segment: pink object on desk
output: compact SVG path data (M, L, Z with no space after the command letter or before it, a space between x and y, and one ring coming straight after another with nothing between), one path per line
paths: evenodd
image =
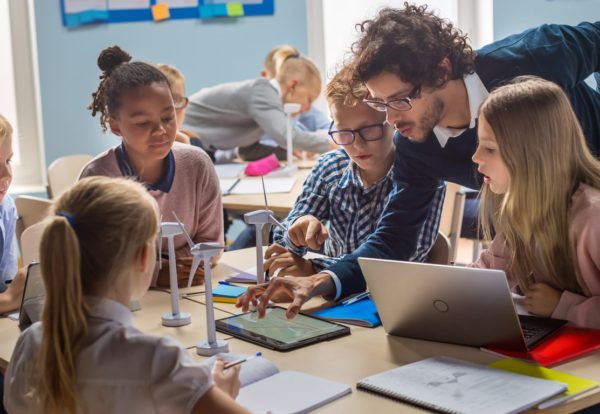
M278 169L280 166L279 162L275 154L270 155L257 161L249 162L244 171L245 174L249 176L258 176L265 175L274 170Z

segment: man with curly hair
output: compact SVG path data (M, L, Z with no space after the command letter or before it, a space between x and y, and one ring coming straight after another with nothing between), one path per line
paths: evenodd
M372 257L399 260L412 260L418 244L423 245L424 223L432 214L439 219L440 211L432 202L436 191L445 180L472 188L480 188L483 180L471 158L477 146L477 114L479 106L491 90L519 75L535 75L555 82L565 90L580 121L590 148L597 157L600 153L600 93L587 85L584 80L593 73L600 71L600 22L580 24L576 26L544 25L496 42L474 52L467 42L467 37L451 24L427 10L427 6L416 6L406 3L403 9L383 8L375 18L358 25L361 35L352 47L354 81L365 84L369 93L365 103L386 114L387 122L396 128L396 151L393 170L394 189L375 233L355 251L320 273L302 279L289 277L275 279L270 286L255 287L244 297L241 306L262 294L261 300L283 291L292 301L287 314L292 318L308 298L319 294L338 299L364 290L366 285L357 261L357 257Z

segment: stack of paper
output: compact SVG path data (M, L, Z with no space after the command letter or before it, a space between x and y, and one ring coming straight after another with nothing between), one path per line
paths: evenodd
M247 289L244 287L242 287L231 285L220 284L213 289L213 298L214 302L229 303L235 303L237 300L237 298L243 295Z

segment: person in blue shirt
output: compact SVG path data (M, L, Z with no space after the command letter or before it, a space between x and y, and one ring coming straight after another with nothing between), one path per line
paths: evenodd
M354 81L364 83L370 93L366 102L375 109L386 113L387 121L396 128L396 151L393 173L395 187L375 233L360 247L321 273L302 278L290 276L275 278L270 285L253 286L237 305L246 310L250 303L260 301L259 314L263 315L268 298L281 291L292 302L288 307L288 317L293 317L310 297L320 295L335 299L365 290L366 284L357 261L357 257L372 257L408 261L414 253L421 229L430 214L440 215L432 201L442 181L449 181L471 188L479 189L483 181L471 158L477 146L477 109L490 91L519 75L535 75L558 84L566 93L582 127L590 150L598 157L600 150L600 93L586 84L585 79L600 69L600 22L575 25L543 25L495 42L475 52L470 48L466 35L422 6L407 5L401 9L383 8L373 20L368 20L359 25L360 35L352 49Z
M330 139L341 147L321 156L304 183L302 192L283 224L287 231L278 228L274 229L273 243L266 251L265 267L272 276L278 269L288 275L310 275L329 267L364 243L376 228L392 189L392 165L394 157L393 128L385 122L385 115L371 108L362 102L367 90L363 85L350 82L352 74L350 67L343 67L327 85L325 93L333 119L329 129ZM431 216L431 220L425 225L413 260L426 261L428 253L436 238L438 225L436 216ZM321 253L328 257L310 259L303 259L308 249ZM441 207L445 187L441 187L435 201Z
M0 114L0 256L0 313L4 313L18 308L22 297L25 275L24 271L17 272L17 263L15 230L17 218L17 213L13 199L8 194L8 190L12 181L12 168L11 163L13 154L12 147L12 128L10 123Z

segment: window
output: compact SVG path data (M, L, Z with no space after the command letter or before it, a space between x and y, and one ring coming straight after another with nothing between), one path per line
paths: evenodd
M33 33L34 21L32 14L33 6L30 0L0 0L0 63L0 111L11 123L14 129L13 142L13 169L14 175L12 193L27 192L40 192L45 190L44 183L45 179L40 122L39 90L38 83L35 38Z

